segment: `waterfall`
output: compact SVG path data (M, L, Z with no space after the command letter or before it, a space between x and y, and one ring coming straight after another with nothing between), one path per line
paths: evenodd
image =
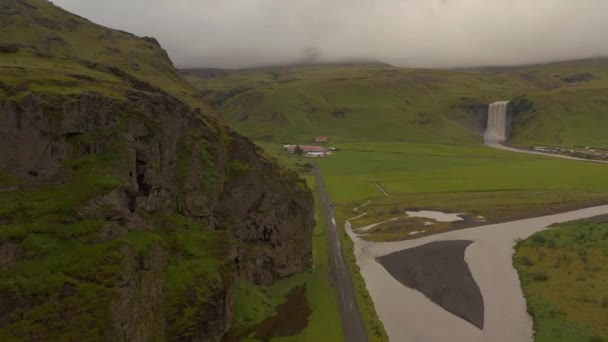
M489 107L487 121L487 126L486 131L484 135L484 139L486 143L498 143L506 141L508 132L507 103L508 105L509 101L501 101L490 104Z

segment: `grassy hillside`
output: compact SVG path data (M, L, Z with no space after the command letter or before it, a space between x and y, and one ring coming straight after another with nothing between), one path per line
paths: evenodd
M2 81L10 87L0 87L0 95L23 96L32 91L66 94L88 91L95 91L110 95L118 96L126 87L123 81L131 76L173 95L193 106L202 108L211 113L210 109L199 97L199 92L177 72L167 54L154 38L141 38L129 33L110 29L93 23L85 19L69 13L45 0L0 0L0 69L2 73Z
M540 342L578 341L583 342L604 341L608 340L608 273L605 266L608 261L608 217L597 218L555 225L551 229L537 233L517 245L514 257L514 264L519 273L524 293L528 302L529 311L534 319L535 341Z
M608 136L604 134L604 128L608 126L608 103L605 98L608 87L608 63L605 59L513 68L497 68L477 70L427 70L405 69L382 65L356 65L304 67L231 71L187 71L189 79L205 93L205 97L239 131L255 140L281 142L293 141L306 142L316 135L329 135L334 141L345 142L378 141L403 141L469 143L479 142L487 106L491 102L526 95L533 104L533 111L522 113L514 122L513 142L524 145L543 144L570 146L576 144L608 147Z
M233 313L235 327L253 311L256 321L272 316L276 305L284 301L283 295L297 285L307 284L304 301L314 311L305 317L304 326L284 337L300 332L296 339L305 340L321 334L340 341L341 331L335 295L330 284L324 227L315 227L315 270L283 279L275 287L252 284L269 283L310 267L313 216L312 198L303 181L262 156L263 152L210 116L214 111L173 66L171 60L155 39L139 37L100 26L67 12L45 0L0 0L0 309L0 341L43 340L218 340L230 326ZM239 301L233 306L235 287L245 287L264 298L258 301ZM246 186L245 194L230 200L233 193ZM281 241L275 240L293 228L294 234ZM260 313L248 305L267 304ZM230 230L237 226L248 230L247 235ZM284 213L278 213L276 203L286 203ZM248 197L261 199L248 209ZM238 272L235 259L250 273ZM279 268L286 272L281 277L271 274ZM284 247L297 239L297 248ZM286 219L301 212L302 218ZM283 253L281 262L272 254ZM302 198L309 206L295 203ZM267 229L267 235L255 230ZM255 257L257 264L247 264Z

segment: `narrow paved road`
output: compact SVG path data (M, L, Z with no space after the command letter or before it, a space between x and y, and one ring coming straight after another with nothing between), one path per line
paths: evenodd
M336 223L331 203L325 189L319 167L315 163L315 171L317 187L327 226L330 246L330 260L333 282L337 292L339 310L341 315L342 327L346 342L367 342L367 337L360 313L357 306L355 298L354 288L350 272L342 256L340 241L336 227Z

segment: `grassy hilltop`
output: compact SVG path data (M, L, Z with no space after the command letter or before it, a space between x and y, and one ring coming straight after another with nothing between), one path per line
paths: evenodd
M167 53L154 38L141 38L126 32L109 29L67 12L45 0L30 0L24 1L0 0L0 14L2 18L0 25L0 67L2 71L2 81L11 88L0 89L0 96L12 98L21 98L32 92L50 93L66 95L79 94L85 91L94 91L117 98L124 97L124 92L132 87L129 81L138 82L149 89L158 88L177 97L195 107L200 107L211 113L210 108L199 97L199 92L181 76L174 66Z
M277 142L296 141L309 141L313 135L327 135L338 142L393 141L475 143L480 141L487 104L499 100L512 99L525 95L533 104L533 110L520 113L514 124L513 141L518 144L587 145L608 147L608 137L601 128L608 126L608 107L605 97L608 87L608 60L589 60L535 66L470 70L438 70L404 69L381 64L320 66L245 70L239 71L187 70L188 78L205 92L205 98L240 132L256 140Z

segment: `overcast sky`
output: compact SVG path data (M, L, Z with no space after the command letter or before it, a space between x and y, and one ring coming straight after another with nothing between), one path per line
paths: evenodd
M377 60L400 66L419 67L446 67L519 64L603 56L608 56L608 0L102 0L53 0L55 4L103 25L157 38L179 67L212 67L235 68L298 62L313 58L322 61L358 60Z

